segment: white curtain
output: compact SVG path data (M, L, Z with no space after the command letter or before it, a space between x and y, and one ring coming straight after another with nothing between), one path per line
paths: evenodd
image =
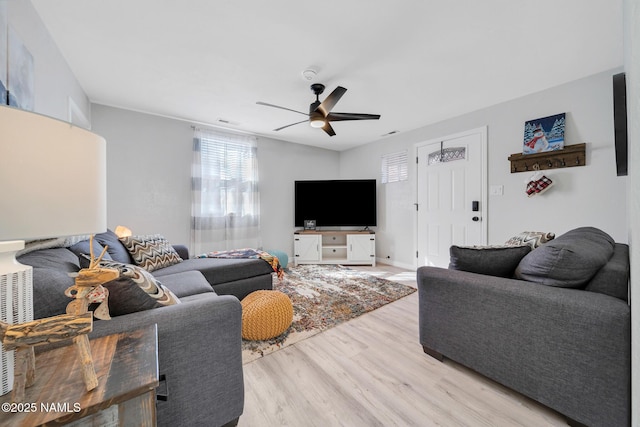
M225 133L215 131L195 129L193 143L191 247L191 253L195 255L213 251L247 248L261 249L260 231L260 209L258 184L257 142L255 137Z

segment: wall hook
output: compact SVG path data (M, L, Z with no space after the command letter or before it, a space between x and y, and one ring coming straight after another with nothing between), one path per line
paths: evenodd
M582 144L568 145L562 149L551 152L544 152L529 154L517 153L510 155L508 159L511 163L510 170L513 173L517 172L545 170L549 169L562 168L577 166L586 166L586 158L585 154L586 148L586 143L580 143Z

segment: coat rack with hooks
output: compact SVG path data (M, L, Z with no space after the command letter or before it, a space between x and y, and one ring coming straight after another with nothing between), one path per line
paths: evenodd
M507 158L511 164L511 173L524 172L579 166L586 166L586 142L581 144L569 145L561 150L531 154L514 153Z

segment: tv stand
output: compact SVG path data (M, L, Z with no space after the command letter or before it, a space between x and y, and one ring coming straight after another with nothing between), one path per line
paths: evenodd
M294 264L333 264L356 265L368 265L375 266L375 232L367 230L363 231L351 230L329 230L325 231L307 230L301 230L294 233Z

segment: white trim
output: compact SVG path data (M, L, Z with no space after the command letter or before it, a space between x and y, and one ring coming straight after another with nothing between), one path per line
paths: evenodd
M416 270L416 266L415 261L413 265L399 262L395 261L389 259L376 257L376 263L379 264L388 265L400 268L407 270L414 271Z

